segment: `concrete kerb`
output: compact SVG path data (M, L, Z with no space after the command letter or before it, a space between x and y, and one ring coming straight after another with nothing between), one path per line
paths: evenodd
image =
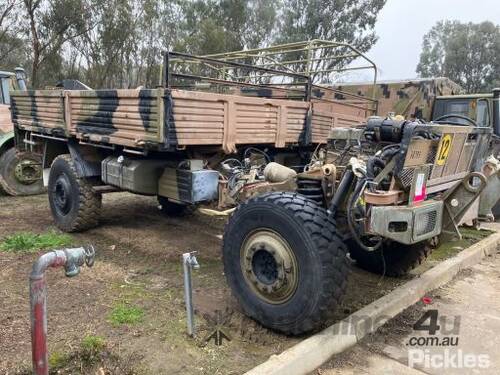
M304 340L280 354L271 356L267 361L248 371L246 375L283 375L306 374L312 371L328 360L333 355L338 354L351 347L368 334L374 332L389 320L419 300L427 293L442 286L453 279L461 269L467 268L477 263L484 257L494 253L500 247L500 232L497 232L461 252L456 256L437 265L420 276L399 287L390 293L359 310L345 319Z

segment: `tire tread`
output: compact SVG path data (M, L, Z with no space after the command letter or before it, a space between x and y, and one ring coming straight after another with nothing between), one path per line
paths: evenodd
M74 162L70 154L64 154L56 157L53 162L54 163L58 160L63 160L68 165L70 170L78 184L79 192L79 209L76 217L69 226L62 226L58 225L60 229L66 232L75 232L84 231L96 227L99 223L102 205L102 195L93 191L93 185L87 180L78 176Z
M346 258L346 249L335 229L335 221L329 217L325 209L319 206L313 201L297 193L278 192L271 192L252 198L240 204L233 213L232 217L238 214L244 207L261 201L268 202L285 209L291 213L310 233L321 262L322 285L320 289L320 294L311 313L299 323L291 327L281 327L277 329L283 332L296 335L321 328L325 322L331 319L346 293L349 270L349 265ZM225 232L231 231L235 221L230 219L226 225ZM230 246L225 242L226 236L224 236L223 246Z

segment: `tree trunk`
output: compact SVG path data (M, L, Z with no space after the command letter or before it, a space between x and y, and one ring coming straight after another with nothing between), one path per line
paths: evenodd
M26 9L30 22L30 27L32 39L33 57L32 70L31 75L32 87L37 89L38 83L38 70L40 62L40 41L39 41L37 29L35 17L35 11L39 4L39 2L34 3L30 0L25 0L24 2Z

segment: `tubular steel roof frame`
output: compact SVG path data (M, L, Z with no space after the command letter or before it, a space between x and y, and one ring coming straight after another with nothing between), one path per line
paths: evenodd
M357 48L347 43L338 42L315 39L310 41L290 43L262 48L207 55L206 57L229 61L240 59L266 59L270 62L259 63L257 60L253 65L266 67L273 66L292 71L299 74L305 74L312 77L314 83L315 79L323 73L330 73L360 70L373 70L373 82L376 83L378 71L375 63ZM363 59L368 65L356 67L350 67L343 65L340 67L334 67L324 66L326 61L345 60L349 62L358 58ZM281 55L306 52L306 57L291 59L293 60L281 60L275 57ZM289 67L295 64L305 64L305 71L295 71ZM344 48L349 50L350 52L346 54L334 55L332 49L337 49ZM320 57L315 56L314 51L318 51L327 53Z
M351 44L320 40L313 40L272 46L270 47L198 56L177 52L163 52L164 59L161 86L166 87L201 89L205 87L239 87L243 90L272 89L275 99L281 96L305 100L313 99L329 102L341 102L346 105L356 107L361 104L369 107L372 113L376 113L378 103L374 91L371 98L336 89L331 86L334 74L344 72L366 70L373 70L373 85L377 82L377 65L365 55ZM355 59L361 59L367 63L360 66L349 66ZM316 90L329 94L328 99L320 94L313 94Z
M166 88L179 85L173 85L175 79L185 79L199 82L203 81L224 86L234 86L272 89L278 91L299 93L305 100L309 100L312 87L311 78L306 75L288 71L286 72L270 68L231 61L227 61L210 57L191 55L186 53L167 51L163 52L162 86ZM238 69L252 72L265 73L260 75L256 75L252 78L259 79L267 76L264 75L287 77L292 79L293 87L285 87L291 85L274 85L269 82L263 83L252 83L231 74L230 70L234 71ZM192 65L195 65L200 70L209 69L209 74L215 72L218 76L212 77L206 75L192 74L188 74ZM184 72L179 72L174 69L175 64L184 68ZM305 88L300 89L301 85Z

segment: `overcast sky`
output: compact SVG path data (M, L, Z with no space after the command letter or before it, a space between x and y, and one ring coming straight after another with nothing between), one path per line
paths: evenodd
M388 0L385 6L379 14L376 29L379 40L367 55L374 60L380 71L379 80L416 78L415 70L419 59L423 37L438 20L458 20L464 22L479 22L489 20L500 25L500 0Z

